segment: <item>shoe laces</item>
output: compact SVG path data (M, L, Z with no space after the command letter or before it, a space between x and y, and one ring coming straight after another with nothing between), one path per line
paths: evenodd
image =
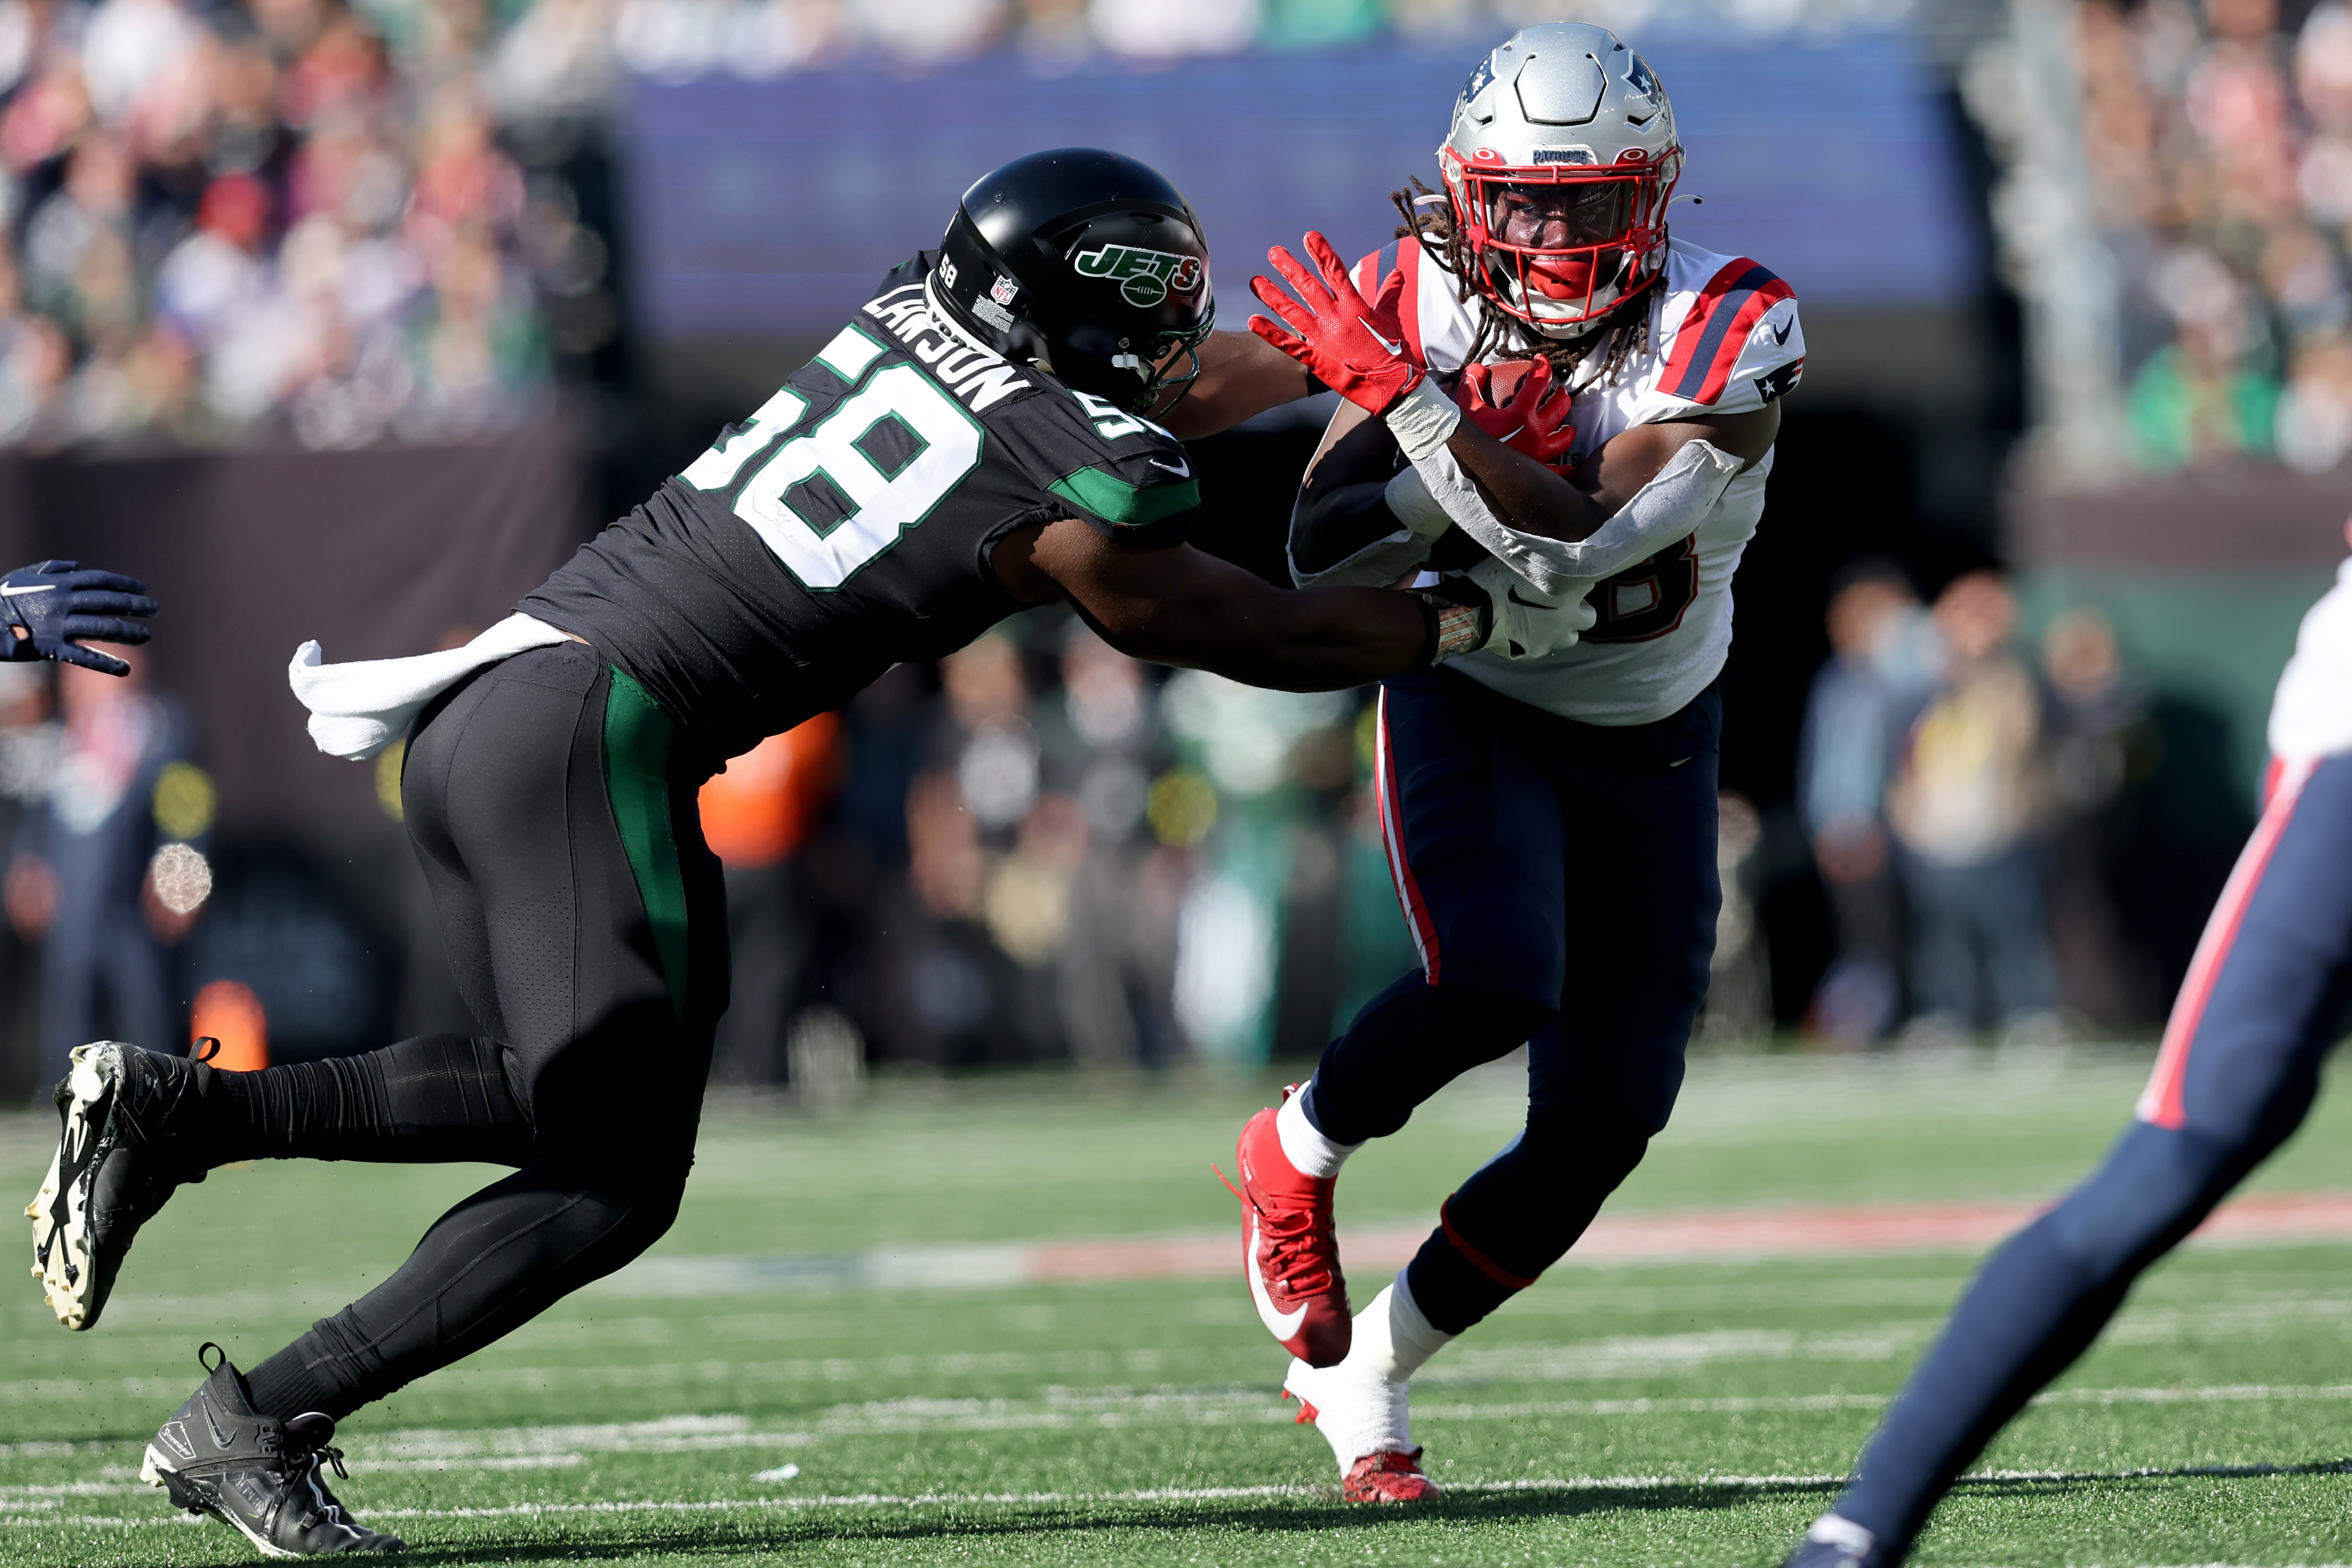
M1271 1213L1227 1177L1213 1161L1212 1169L1238 1200L1249 1207L1258 1218L1257 1229L1276 1277L1297 1293L1311 1293L1330 1287L1336 1245L1332 1230L1311 1207L1298 1207L1285 1213Z
M312 1447L291 1447L283 1458L283 1479L289 1488L319 1472L322 1458L339 1479L350 1479L341 1448L323 1443ZM315 1528L322 1520L339 1519L342 1512L340 1501L322 1485L316 1490L323 1503L307 1511L299 1526L306 1531Z

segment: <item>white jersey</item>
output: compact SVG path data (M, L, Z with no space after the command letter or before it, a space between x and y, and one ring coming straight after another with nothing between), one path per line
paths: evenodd
M2294 652L2280 678L2269 720L2266 741L2273 758L2290 763L2352 751L2352 559L2339 567L2336 583L2305 615L2300 625Z
M1584 723L1624 727L1654 722L1683 708L1719 675L1732 640L1732 577L1761 517L1770 452L1734 480L1692 536L1596 586L1588 600L1599 619L1578 644L1552 654L1520 661L1484 653L1456 657L1450 665L1513 699ZM1633 425L1753 411L1789 392L1801 375L1804 350L1796 298L1784 282L1759 264L1672 240L1663 284L1652 291L1647 344L1604 385L1598 351L1573 373L1575 456L1580 459ZM1455 277L1432 263L1419 243L1404 243L1363 259L1355 276L1368 299L1401 256L1407 278L1400 313L1407 342L1433 371L1461 370L1479 324L1479 299L1461 300ZM1489 361L1522 354L1488 354Z

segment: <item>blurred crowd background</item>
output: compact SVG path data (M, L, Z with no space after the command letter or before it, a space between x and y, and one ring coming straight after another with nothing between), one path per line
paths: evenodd
M281 670L296 641L323 636L330 658L384 656L461 642L773 388L894 260L932 238L961 185L1001 155L1089 140L1161 162L1207 218L1228 326L1262 246L1317 225L1360 247L1386 237L1386 192L1427 166L1461 74L1511 27L1570 16L1614 26L1659 67L1692 150L1677 230L1773 266L1803 299L1811 361L1788 411L1766 521L1741 572L1723 780L1724 904L1706 1046L1882 1050L2142 1036L2156 1030L2252 810L2268 687L2344 546L2352 466L2352 10L2339 0L1612 0L1574 9L1515 0L0 0L0 542L148 575L168 609L131 682L0 665L0 1094L33 1094L81 1039L217 1037L239 1064L368 1048L404 1034L466 1028L398 823L397 756L363 768L310 755ZM865 1071L1050 1062L1122 1071L1308 1057L1412 960L1370 804L1370 694L1278 695L1126 660L1061 610L1027 613L950 660L901 666L850 705L736 759L703 792L705 830L727 864L738 977L717 1075L827 1102ZM1307 404L1197 445L1207 547L1275 579L1290 493L1328 409Z

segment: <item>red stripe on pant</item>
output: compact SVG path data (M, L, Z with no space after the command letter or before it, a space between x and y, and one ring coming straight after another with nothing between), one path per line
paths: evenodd
M1379 698L1376 724L1376 790L1383 842L1400 904L1405 914L1428 985L1439 984L1441 958L1437 934L1406 856L1386 707L1386 691Z
M2236 862L2200 938L2168 1022L2152 1074L2136 1106L2137 1120L2175 1131L2186 1124L2183 1088L2191 1049L2217 980L2232 950L2250 904L2296 806L2302 789L2318 763L2316 758L2305 758L2274 763L2265 780L2267 800L2260 822Z
M1495 1282L1515 1291L1528 1288L1536 1282L1534 1279L1517 1276L1504 1270L1462 1236L1450 1218L1451 1196L1441 1207L1440 1219L1442 1231L1450 1246L1480 1272Z

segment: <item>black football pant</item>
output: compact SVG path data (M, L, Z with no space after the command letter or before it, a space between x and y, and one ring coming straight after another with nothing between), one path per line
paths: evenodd
M719 866L701 840L695 798L701 776L677 752L667 716L638 685L578 643L523 653L483 672L423 714L407 749L402 787L405 821L435 896L457 982L485 1035L412 1040L367 1055L240 1073L203 1071L200 1145L205 1165L262 1156L410 1162L476 1161L516 1167L437 1219L405 1262L378 1287L247 1373L259 1409L280 1417L317 1409L338 1418L508 1333L566 1294L635 1259L673 1222L689 1166L716 1023L729 995Z
M1666 1124L1683 1079L1685 1049L1706 990L1721 895L1716 858L1720 696L1712 686L1677 714L1648 726L1605 728L1560 718L1498 695L1459 674L1444 670L1391 679L1381 689L1376 778L1385 847L1423 965L1367 1005L1319 1062L1303 1109L1325 1135L1349 1145L1398 1131L1418 1104L1466 1069L1528 1045L1529 1107L1524 1131L1450 1197L1407 1277L1415 1302L1436 1328L1460 1333L1563 1256Z
M1857 1476L1835 1511L1876 1534L1890 1563L1898 1562L1944 1492L2011 1417L2091 1345L2143 1271L2195 1229L2224 1197L2300 1125L2316 1097L2321 1062L2338 1037L2352 988L2352 754L2280 767L2265 811L2212 913L2182 988L2135 1120L2084 1185L2008 1241L1988 1261L1864 1452Z

